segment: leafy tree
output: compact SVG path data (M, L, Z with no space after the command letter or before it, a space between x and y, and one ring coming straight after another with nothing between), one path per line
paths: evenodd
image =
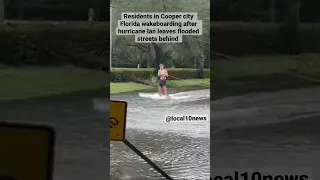
M160 63L164 63L175 68L177 66L184 67L201 64L202 60L206 60L209 61L209 57L204 54L209 54L210 14L209 1L201 0L201 2L192 0L139 0L141 1L131 0L123 1L115 0L111 1L112 15L112 47L114 56L123 56L118 54L119 52L119 47L124 55L124 50L131 51L132 56L136 58L130 60L129 56L122 60L122 63L127 62L135 62L140 64L144 64L148 67L154 66L158 68ZM198 19L203 21L203 36L183 36L183 43L134 43L134 37L124 37L115 35L115 30L117 26L117 23L120 18L121 12L198 12ZM112 62L118 61L119 59L113 57ZM205 58L198 58L203 57Z

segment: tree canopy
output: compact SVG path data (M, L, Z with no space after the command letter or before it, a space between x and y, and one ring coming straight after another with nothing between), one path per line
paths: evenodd
M112 39L112 67L119 67L123 66L127 67L132 66L136 67L138 63L142 67L157 67L159 63L163 63L170 67L199 67L202 59L209 67L210 41L210 2L203 0L201 4L197 1L191 0L142 0L138 1L134 0L128 0L124 1L118 0L111 1L112 25L111 31ZM121 12L198 12L198 19L202 20L203 24L203 35L199 36L183 36L183 43L148 43L144 44L140 43L134 43L134 36L116 36L115 31Z

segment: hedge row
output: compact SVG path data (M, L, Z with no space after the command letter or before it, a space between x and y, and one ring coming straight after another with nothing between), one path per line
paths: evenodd
M140 81L149 80L156 75L155 69L148 68L132 69L124 69L120 68L122 69L111 69L110 76L110 81L113 82L123 82ZM168 79L170 80L170 79L174 80L178 78L181 79L196 79L201 77L199 71L195 69L186 69L181 68L177 69L167 69L167 70L169 74L170 75ZM205 69L204 72L204 78L210 78L210 69Z
M253 55L278 53L282 53L286 45L284 41L285 41L285 34L289 33L284 28L284 26L280 25L264 23L211 23L211 50L221 53L231 55ZM320 24L300 24L300 31L299 35L300 43L300 53L320 53Z
M17 23L13 22L8 24L0 24L0 63L15 65L35 64L40 65L51 65L70 64L70 63L81 66L107 65L109 64L109 27L108 23L103 23L94 25L86 23L50 23L35 22Z

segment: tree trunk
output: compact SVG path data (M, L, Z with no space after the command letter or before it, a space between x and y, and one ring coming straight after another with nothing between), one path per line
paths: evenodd
M149 58L147 61L147 68L151 68L150 62Z
M158 46L160 45L158 45L154 43L153 42L153 46L155 53L155 64L157 72L160 68L159 65L160 67L161 61L161 57L162 51L161 47Z
M101 1L102 0L96 0L95 10L96 8L95 13L96 11L95 20L98 21L100 20L101 4L102 4Z
M299 27L300 1L298 0L287 0L286 9L287 9L285 27L286 25L286 31L284 35L286 36L285 42L287 49L286 47L286 52L290 54L299 54L300 50L299 35Z
M204 78L204 53L203 50L200 58L199 76L200 78Z
M148 53L149 51L148 56L146 61L147 65L147 68L151 68L151 62L155 61L154 60L154 55L153 57L154 51L154 50L152 46L152 44L151 44L147 46L148 50Z
M23 14L23 9L24 1L23 0L19 0L19 11L18 9L19 13L18 15L19 17L18 16L19 20L23 20L24 19Z
M270 5L269 10L270 10L269 15L270 16L269 19L270 22L273 23L277 20L275 20L276 14L276 5L275 1L277 0L269 0Z
M3 23L5 19L5 2L4 1L6 0L0 0L0 23Z

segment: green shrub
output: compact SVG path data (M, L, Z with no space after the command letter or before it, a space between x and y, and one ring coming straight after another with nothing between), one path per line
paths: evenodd
M155 69L151 68L150 69L146 68L134 69L124 69L120 68L122 69L111 69L110 76L110 81L113 82L124 82L145 81L147 80L153 82L151 83L156 83L154 79L154 75L155 77L156 75ZM184 69L181 68L177 69L167 69L167 70L169 74L168 80L182 79L195 79L200 78L199 75L198 70L194 69ZM210 69L205 69L204 72L204 78L210 78Z
M173 81L169 81L168 83L167 81L166 87L171 88L173 88L178 87L178 83Z
M154 69L111 69L110 73L111 77L111 82L128 82L136 80L136 79L141 80L149 80L152 76L154 73Z
M37 23L32 23L18 24L14 23L9 26L0 27L0 63L14 65L24 65L28 64L45 65L73 64L81 66L94 66L91 64L108 64L109 54L109 28L108 24L102 23L95 25L90 25L87 23L71 23L71 25L62 23L55 24L35 22Z
M284 40L283 30L282 26L274 24L262 23L211 23L211 36L210 34L211 41L211 51L217 52L230 55L252 55L275 54L282 53L285 47ZM300 53L320 53L320 24L300 24Z

